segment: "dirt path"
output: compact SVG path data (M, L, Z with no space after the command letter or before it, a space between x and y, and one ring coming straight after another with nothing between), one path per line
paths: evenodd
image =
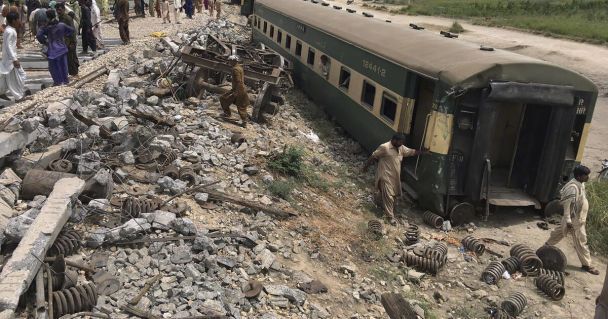
M601 46L554 38L506 29L481 26L459 21L467 32L460 35L459 39L462 40L508 50L554 63L560 66L574 70L590 78L599 88L599 95L595 110L592 126L586 147L583 162L597 171L600 165L600 160L608 157L608 144L602 141L608 140L608 47ZM441 17L396 15L380 11L374 11L374 16L380 19L390 19L393 23L406 25L413 23L423 25L434 32L440 30L447 30L454 20ZM351 6L360 11L373 11L369 8L360 7L357 2Z

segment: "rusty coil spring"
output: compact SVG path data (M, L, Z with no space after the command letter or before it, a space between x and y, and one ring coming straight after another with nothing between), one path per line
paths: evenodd
M163 169L163 173L164 175L169 177L174 180L179 178L179 170L176 166L172 165L169 165Z
M502 263L507 271L511 274L515 273L520 267L520 263L518 258L513 256L512 256L502 260Z
M485 250L485 246L481 241L477 239L472 236L466 236L466 237L462 239L462 243L465 248L466 249L473 252L477 255L480 256L484 254Z
M444 220L442 217L429 211L425 211L423 215L423 219L426 224L435 228L439 229L443 226Z
M189 167L184 167L180 169L179 174L179 178L180 180L188 182L188 184L195 184L196 180L196 173L195 173L193 168Z
M375 219L373 220L368 221L368 231L372 238L376 240L380 239L383 235L383 226L381 221Z
M516 292L508 297L508 298L501 303L501 308L507 313L511 316L516 317L522 313L527 304L527 299L524 294L520 292Z
M194 138L192 136L186 135L181 138L183 144L187 146L194 144Z
M69 256L77 252L81 245L81 236L74 230L70 230L62 232L58 235L55 241L48 251L47 255L51 257L59 255Z
M411 253L407 253L404 257L407 266L414 267L422 271L427 272L432 274L436 274L440 270L443 265L438 261L430 258L420 257L416 255Z
M172 150L168 150L157 157L156 162L161 166L167 166L169 165L178 158L178 157L177 153Z
M539 276L546 275L550 276L551 277L557 281L563 286L565 285L565 274L562 272L540 268L539 271Z
M61 317L68 314L73 314L84 311L90 311L97 303L97 287L92 283L87 283L89 284L80 285L71 288L58 291L52 293L53 312L53 316L51 319Z
M539 272L539 269L543 267L542 261L540 259L532 249L525 245L521 244L516 244L511 248L510 253L511 256L517 257L520 263L520 269L523 274L527 276L538 276Z
M493 261L488 265L482 273L481 278L481 280L488 284L497 284L500 279L501 279L502 275L505 271L505 267L502 263L497 261Z
M145 151L138 152L138 153L136 156L136 162L142 164L146 164L151 163L154 159L153 153L147 150L143 150Z
M57 272L53 274L52 279L52 287L53 291L56 291L69 288L75 286L78 279L78 271L67 269L62 272Z
M514 317L510 315L505 311L501 309L496 309L496 311L492 316L493 319L514 319Z
M447 261L447 254L448 248L446 244L442 242L437 242L434 246L425 248L424 255L426 258L430 258L439 261L443 266Z
M407 229L405 233L405 241L407 245L411 245L417 243L419 239L419 236L420 232L418 226L414 224L410 224Z
M160 207L160 201L156 198L148 198L144 197L138 198L132 197L128 197L122 202L121 211L121 218L123 222L128 220L132 218L137 218L143 213L150 213L156 210Z
M561 300L565 294L565 290L564 286L560 284L557 280L548 275L543 275L536 278L536 286L550 298L555 301Z
M65 172L63 173L71 172L73 168L73 166L72 162L66 159L56 159L49 163L48 168L50 170L58 172Z

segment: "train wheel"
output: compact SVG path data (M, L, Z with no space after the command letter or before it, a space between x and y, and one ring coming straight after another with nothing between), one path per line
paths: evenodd
M457 226L465 224L470 222L475 219L475 207L471 204L467 202L457 203L451 210L450 213L450 218L452 226Z

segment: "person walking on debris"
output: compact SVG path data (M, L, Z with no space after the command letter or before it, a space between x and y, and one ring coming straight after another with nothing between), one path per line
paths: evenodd
M242 121L242 127L246 127L248 119L247 109L250 104L249 97L244 84L244 71L242 65L240 64L237 56L233 55L228 58L232 67L232 89L228 92L220 96L220 104L224 112L223 116L230 118L231 114L230 105L235 104Z
M384 210L385 216L390 224L396 225L396 221L394 217L394 207L395 197L402 195L400 174L401 172L401 164L404 157L414 156L426 153L427 151L416 150L408 148L404 145L406 137L403 133L396 133L390 141L380 145L372 154L363 167L363 171L366 172L368 168L373 162L378 161L378 165L375 180L375 185L376 191L375 202Z
M193 19L194 11L194 7L193 0L185 0L185 3L183 7L186 14L189 19Z
M570 233L572 233L575 250L582 265L582 270L594 275L599 275L599 271L595 268L591 266L590 250L587 244L587 236L585 226L589 206L585 189L585 184L589 179L590 169L585 166L579 165L573 169L574 178L567 183L560 191L561 198L560 202L563 209L563 215L561 225L554 229L551 233L545 245L555 245Z
M91 14L92 30L95 43L97 48L103 48L104 46L101 31L101 11L98 6L96 0L87 0L90 5L91 10Z
M81 10L80 24L79 24L81 36L82 48L82 53L87 55L89 47L95 53L97 49L96 42L93 32L92 16L91 12L90 3L91 0L79 0L79 3Z
M218 0L209 0L209 14L211 19L213 19L214 15L215 5L216 7L215 2Z
M180 8L182 7L181 0L173 0L173 8L174 20L176 24L181 24L180 19Z
M162 10L163 24L166 23L171 23L170 15L171 7L171 0L161 0L162 2Z
M215 8L217 12L217 14L216 18L219 19L221 14L221 8L222 10L221 5L222 5L221 0L215 0Z
M47 12L47 17L49 21L48 25L40 30L37 35L38 42L48 46L48 59L49 71L52 77L55 86L67 84L69 82L68 77L68 66L67 57L68 49L65 42L65 37L70 37L75 31L73 28L57 20L55 10L48 9Z
M68 70L68 74L72 76L78 76L79 62L77 54L77 37L75 32L70 35L65 37L64 40L68 50L67 54ZM66 13L65 3L58 3L56 6L56 11L59 21L74 29L75 29L74 22L73 18Z
M203 4L203 0L196 0L195 3L197 13L200 14L202 13Z
M2 59L0 65L0 98L7 100L10 100L6 94L8 91L13 95L16 101L22 99L25 94L25 82L26 76L25 72L21 66L17 54L17 34L16 27L19 22L19 14L15 12L9 12L6 17L6 27L3 34L2 51Z
M128 0L117 0L116 7L115 11L116 11L115 17L118 23L119 29L119 34L122 41L124 45L130 43L129 28L128 23L129 25L129 4Z

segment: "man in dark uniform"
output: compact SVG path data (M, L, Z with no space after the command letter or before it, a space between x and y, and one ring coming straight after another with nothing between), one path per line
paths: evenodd
M128 0L117 0L116 7L116 18L118 22L119 28L119 32L121 39L125 45L130 42L129 31L129 25L128 27L129 19L129 4Z
M83 49L82 53L85 54L87 53L89 47L95 53L97 49L96 40L93 33L93 27L91 18L91 14L90 1L92 0L79 0L79 4L81 8L81 13L80 24L82 44Z

